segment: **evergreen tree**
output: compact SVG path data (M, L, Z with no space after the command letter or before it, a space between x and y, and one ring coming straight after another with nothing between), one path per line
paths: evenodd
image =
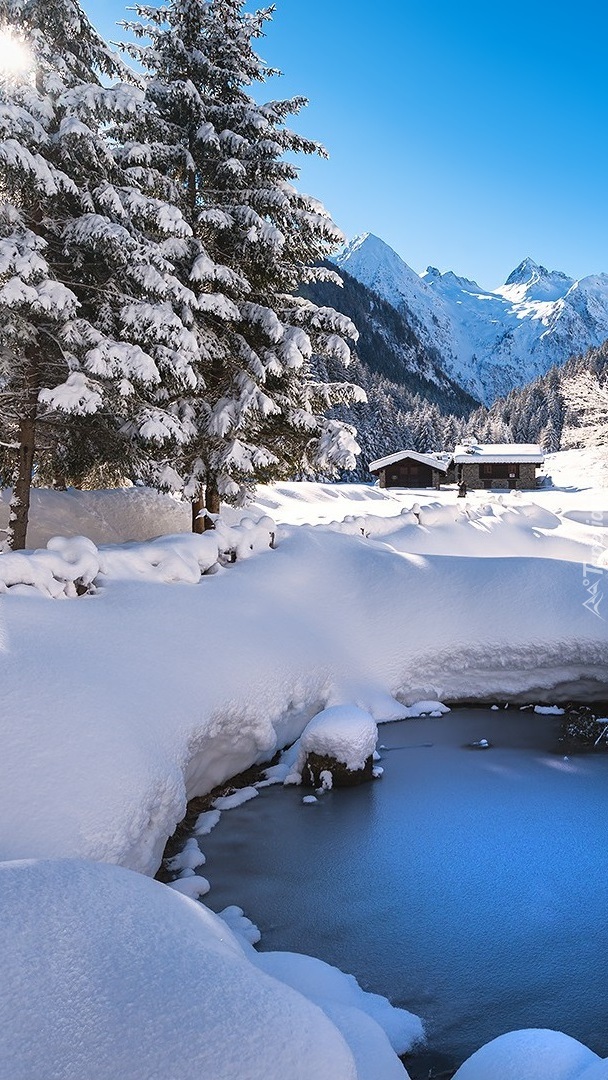
M145 190L117 158L121 126L130 116L145 117L146 106L142 90L122 82L108 88L108 79L124 80L130 74L97 34L75 0L0 0L0 30L13 36L29 54L28 64L0 83L0 186L3 198L0 213L0 412L9 452L16 458L8 546L25 547L31 484L42 424L47 458L62 441L52 423L60 415L99 416L99 431L111 432L115 441L128 420L133 438L154 443L189 437L188 419L175 416L154 392L159 385L167 388L193 385L200 360L197 340L181 317L195 298L178 281L160 242L168 237L187 235L189 228L177 210Z
M193 439L166 463L176 468L193 503L193 525L201 528L201 508L217 514L221 498L240 500L255 480L290 475L298 467L330 474L354 465L357 448L353 429L326 415L332 406L362 397L358 389L341 381L326 383L319 377L317 357L332 357L347 365L351 356L345 338L357 339L353 324L334 310L296 295L299 284L337 275L318 265L343 238L318 202L294 190L297 168L284 157L286 153L322 154L320 146L290 131L284 123L306 103L302 98L258 104L248 90L274 74L255 53L252 42L261 37L272 8L253 14L244 11L242 0L172 0L163 8L135 6L140 21L126 24L139 41L126 47L147 71L147 96L165 127L164 144L157 149L172 185L172 195L192 230L192 242L183 243L177 265L182 282L198 296L195 329L204 361L197 373L197 385L171 402L176 415L187 418L193 429Z
M432 452L444 448L439 445L440 441L438 431L438 414L435 407L425 403L422 408L416 419L415 448L418 452L423 453Z
M441 427L441 435L442 449L451 452L460 441L462 434L462 422L452 415L445 418Z
M549 420L546 426L541 433L540 442L541 446L548 452L555 452L559 450L560 446L560 437L553 421Z

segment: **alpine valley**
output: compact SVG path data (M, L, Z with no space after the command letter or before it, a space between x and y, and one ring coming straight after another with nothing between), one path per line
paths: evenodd
M572 357L608 340L608 274L591 275L578 281L559 271L550 271L526 257L499 288L489 290L450 271L443 273L430 266L422 276L410 268L391 247L377 237L367 232L348 243L333 260L340 268L362 283L404 315L426 351L430 352L446 374L473 397L487 405L515 387L522 386Z
M355 426L361 451L355 471L343 474L343 480L369 480L368 463L405 446L423 452L449 449L465 436L488 442L538 442L549 452L587 446L608 447L608 274L587 277L578 281L525 259L500 287L491 292L453 273L430 269L418 276L385 242L368 233L350 242L333 258L333 269L337 266L342 284L329 279L304 287L302 292L316 304L337 309L349 317L360 332L348 375L366 391L367 403L343 404L334 409L334 416ZM329 382L343 377L342 365L318 361L318 378Z

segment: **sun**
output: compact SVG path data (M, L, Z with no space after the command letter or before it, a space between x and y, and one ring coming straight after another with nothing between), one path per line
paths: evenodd
M0 78L23 73L29 69L33 60L28 48L10 28L0 29Z

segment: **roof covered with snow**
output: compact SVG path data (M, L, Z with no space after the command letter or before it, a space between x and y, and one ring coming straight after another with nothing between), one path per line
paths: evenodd
M488 444L468 443L456 445L454 453L454 461L459 464L477 460L486 463L518 463L525 462L544 463L544 452L538 444L511 443L499 444Z
M376 471L406 458L410 458L444 472L446 472L452 459L450 455L421 454L412 450L402 450L396 453L369 463L369 471Z

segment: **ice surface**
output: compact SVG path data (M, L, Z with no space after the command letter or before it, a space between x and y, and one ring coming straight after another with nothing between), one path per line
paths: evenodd
M253 916L262 930L262 949L309 952L312 939L319 957L355 974L363 986L377 991L424 1018L429 1048L455 1067L482 1044L505 1030L528 1026L562 1029L603 1055L608 1053L608 1039L597 1013L605 997L608 932L604 917L607 859L604 829L607 760L589 754L565 762L553 749L560 718L533 715L529 710L455 710L446 718L409 720L383 728L385 774L381 782L352 792L328 792L315 808L303 808L299 790L272 788L264 798L233 813L210 838L209 855L212 907L238 902ZM477 753L466 747L485 736L494 748Z

